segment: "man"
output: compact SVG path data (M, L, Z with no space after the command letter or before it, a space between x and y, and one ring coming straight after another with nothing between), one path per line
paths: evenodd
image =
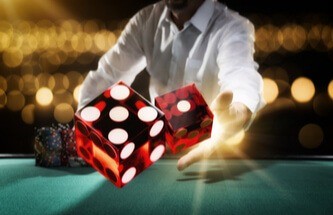
M149 90L152 102L156 96L178 88L190 83L195 83L212 109L215 115L213 125L212 137L182 157L178 162L178 169L182 170L193 163L207 157L229 138L244 128L250 122L254 115L263 106L262 91L262 80L257 70L257 64L253 61L254 43L254 30L252 24L246 19L215 0L164 0L147 7L138 12L128 23L117 42L101 59L97 71L91 71L87 76L83 84L78 108L82 107L115 82L122 80L128 84L132 83L136 75L145 68L150 75L150 83Z

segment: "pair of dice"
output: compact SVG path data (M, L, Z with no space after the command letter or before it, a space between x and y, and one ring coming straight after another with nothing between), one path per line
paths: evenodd
M212 127L213 115L202 96L193 83L192 84L155 98L155 106L145 99L131 88L121 81L110 87L88 104L76 112L75 117L75 130L77 149L77 154L119 188L124 186L140 173L146 169L163 156L166 150L166 142L172 153L175 154L201 141L210 137Z

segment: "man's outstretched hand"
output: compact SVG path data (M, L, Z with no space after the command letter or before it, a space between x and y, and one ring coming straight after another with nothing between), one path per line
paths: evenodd
M178 161L177 167L180 172L192 164L200 160L207 158L222 145L225 141L232 137L243 129L244 127L249 121L252 115L250 111L244 104L236 102L231 104L233 96L232 92L221 92L217 97L212 103L211 108L214 114L212 133L210 138L200 143L197 147L193 149L185 155L181 157Z

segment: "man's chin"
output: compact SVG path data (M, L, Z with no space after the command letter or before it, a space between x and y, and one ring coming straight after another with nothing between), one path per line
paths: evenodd
M167 6L169 10L176 12L179 12L187 8L188 4L188 1L178 1L177 3L177 1L169 3L171 2L167 1L166 3L166 7Z

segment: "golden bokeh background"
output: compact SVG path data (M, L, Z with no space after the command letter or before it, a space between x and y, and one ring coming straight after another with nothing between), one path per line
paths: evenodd
M25 133L26 144L31 145L29 141L33 135L32 127L57 123L71 123L77 107L80 87L88 71L96 68L98 59L115 44L129 17L119 19L75 17L66 7L62 7L53 1L46 1L36 8L43 8L44 16L35 18L30 11L34 11L24 3L27 9L24 17L15 17L8 13L9 8L18 8L19 1L0 1L0 13L4 16L0 20L0 115L2 119L1 128L5 129L9 118L14 119L19 129L31 129ZM333 27L332 16L323 15L316 13L311 16L305 16L301 18L287 19L278 14L271 17L259 12L250 12L243 12L255 25L255 58L259 65L259 71L264 78L263 93L267 104L253 124L254 128L247 133L241 132L227 144L240 146L252 142L269 141L274 132L281 131L274 126L290 127L291 134L290 141L296 142L299 150L317 149L326 144L328 149L332 150L333 88ZM296 117L297 124L293 118L289 124L285 121L280 125L273 124L283 120L283 116ZM47 4L53 5L54 13L44 8ZM277 116L273 114L281 114L281 110L289 111L287 115ZM267 134L253 137L258 131L267 132ZM273 116L270 120L264 121L268 116ZM9 135L6 140L11 140ZM269 121L270 125L264 124ZM7 146L9 152L11 147Z

